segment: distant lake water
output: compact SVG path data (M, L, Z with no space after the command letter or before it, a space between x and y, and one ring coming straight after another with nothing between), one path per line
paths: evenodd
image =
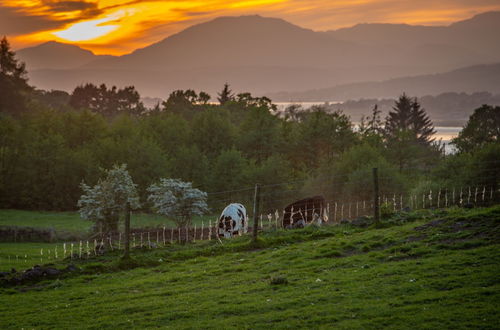
M453 138L457 137L459 132L462 130L462 127L442 126L435 126L436 133L435 138L437 140L442 140L445 144L445 149L446 153L453 153L453 147L449 144ZM277 106L279 111L283 111L287 107L292 104L296 104L300 105L305 109L315 105L323 105L326 103L332 105L336 104L340 104L342 102L333 101L327 102L321 101L323 102L274 102ZM359 122L354 122L355 125L359 124Z

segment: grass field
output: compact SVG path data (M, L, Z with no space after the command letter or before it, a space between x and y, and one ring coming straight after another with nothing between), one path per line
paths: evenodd
M37 264L45 263L55 259L54 249L58 245L58 259L62 259L62 245L53 243L39 243L24 242L20 243L0 243L0 271L8 271L12 268L19 270L25 269L33 266ZM39 254L43 248L43 255ZM51 254L49 257L49 249Z
M500 323L500 206L488 209L436 211L425 211L397 216L383 228L360 229L346 225L264 233L256 245L250 244L247 237L224 241L223 245L215 241L184 245L176 245L154 250L133 250L133 261L120 261L117 254L76 262L82 273L63 278L20 287L1 288L0 327L4 329L35 328L146 328L162 327L176 329L206 328L211 329L239 328L248 329L276 328L405 329L467 329L471 328L496 329Z
M18 210L0 209L0 225L39 228L52 228L57 231L60 230L74 232L85 232L90 230L92 222L80 218L80 215L76 212L55 212L33 211ZM135 228L165 226L166 228L175 227L175 223L167 218L155 214L137 213L132 213L131 220L131 227ZM213 221L217 218L215 216L194 217L193 223L200 225L202 220L207 224L209 219Z

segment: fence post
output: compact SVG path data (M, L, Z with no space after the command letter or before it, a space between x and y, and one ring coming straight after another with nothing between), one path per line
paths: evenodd
M130 202L126 202L125 213L125 228L124 247L125 251L124 254L124 258L128 258L129 257L130 245Z
M378 172L378 168L373 168L374 191L374 220L376 224L379 224L380 220L379 201L379 189Z
M253 227L253 242L257 241L258 221L259 206L260 196L260 188L259 184L256 184L255 187L254 201L253 214L253 222L254 220Z

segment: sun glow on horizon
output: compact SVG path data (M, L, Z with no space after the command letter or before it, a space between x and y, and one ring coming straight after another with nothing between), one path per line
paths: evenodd
M478 13L493 10L500 10L500 4L492 5L490 0L479 0L474 4L467 4L454 0L443 0L443 3L430 0L421 0L427 4L416 4L408 2L395 3L391 0L361 0L357 1L335 0L239 0L228 1L216 0L195 1L175 0L164 1L152 0L73 0L67 1L45 0L5 0L0 3L0 30L6 30L9 38L14 47L21 48L52 40L73 44L92 51L96 54L122 55L159 41L192 25L208 21L221 16L259 15L284 19L299 26L316 30L330 30L362 23L398 23L436 25L445 25L461 19L466 19Z
M114 14L104 18L77 23L62 31L53 32L53 34L62 39L75 42L78 41L86 41L98 38L104 36L120 27L120 25L116 24L105 24L108 23L113 22L119 19L125 15L125 12L121 11Z

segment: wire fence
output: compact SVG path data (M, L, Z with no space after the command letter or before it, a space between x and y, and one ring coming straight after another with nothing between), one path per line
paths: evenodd
M14 245L11 250L0 251L0 267L3 271L11 267L30 267L35 264L49 263L66 259L89 259L116 250L123 250L125 242L122 232L111 235L101 235L87 240L59 243L30 243L24 248L17 249ZM383 209L394 212L434 208L487 206L499 203L498 176L490 176L495 179L491 184L460 187L445 187L418 194L404 194L400 192L382 193L379 197L378 203ZM176 244L182 244L219 239L218 229L227 230L224 223L220 224L217 217L189 227L171 228L165 226L147 230L133 229L129 239L131 248L154 249ZM280 207L262 208L267 210L258 215L258 231L265 231L282 229L286 205L297 200L297 196L301 189L297 184L306 182L302 180L262 185L261 203L270 206L280 205ZM374 198L362 198L358 200L350 196L338 196L338 198L330 198L325 200L319 223L326 225L332 225L351 222L357 218L374 215ZM253 205L254 187L208 193L209 199L212 203L224 205L234 202L242 202L247 205ZM253 216L249 211L245 227L238 231L238 235L244 235L251 231L254 222L250 220ZM380 176L381 187L390 177Z

